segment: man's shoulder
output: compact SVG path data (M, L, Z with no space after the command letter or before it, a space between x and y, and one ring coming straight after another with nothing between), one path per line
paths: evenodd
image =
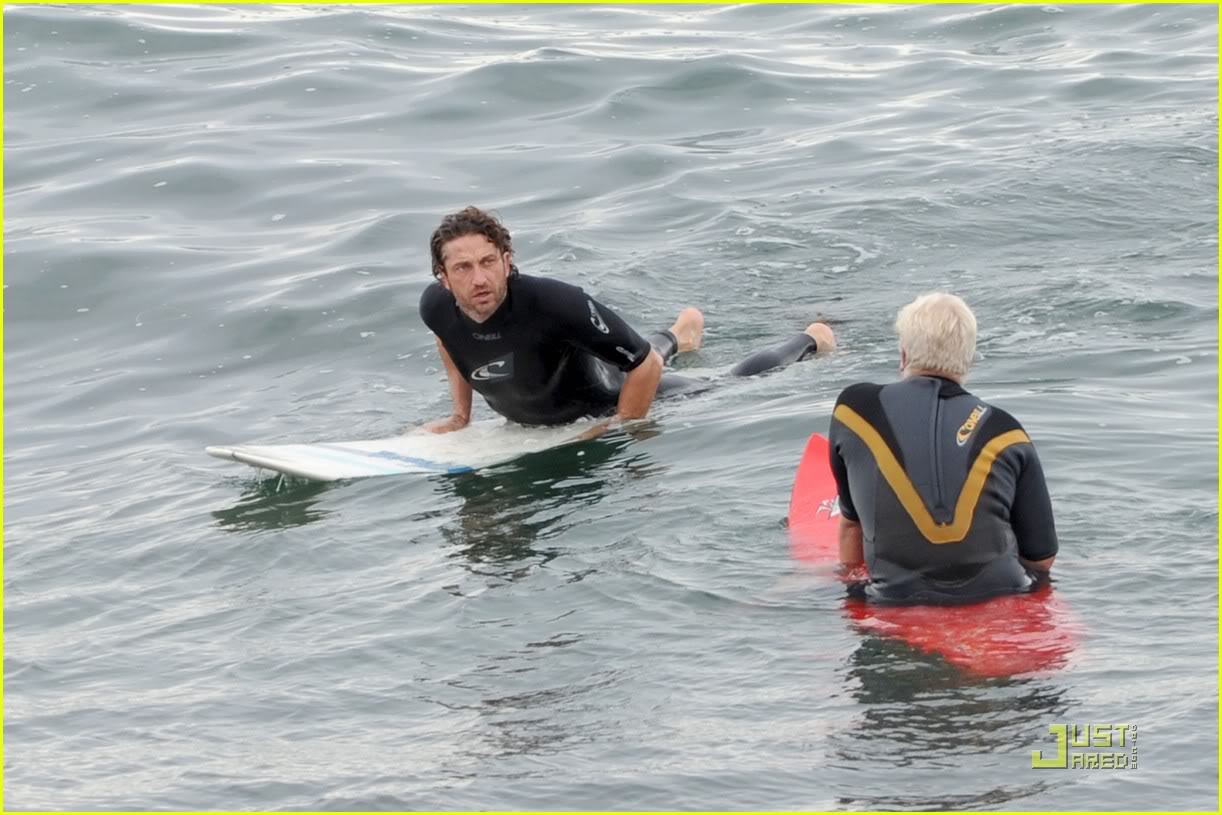
M966 404L972 405L970 416L975 416L974 423L979 421L988 435L996 435L1013 430L1023 430L1022 426L1016 417L997 405L975 393L960 386L960 392L956 398L967 400Z
M453 295L438 281L434 281L424 289L420 298L419 307L421 315L426 321L438 315L441 310L454 305Z
M537 304L547 305L552 302L565 302L584 295L584 291L578 286L551 278L523 274L519 273L516 277L512 278L510 284L515 297L523 297Z
M974 396L978 406L977 409L984 419L981 436L994 437L1012 431L1025 431L1020 421L1010 413L992 403Z
M841 391L836 401L837 406L844 405L855 410L866 405L877 403L879 395L885 385L868 382L860 382L848 386Z

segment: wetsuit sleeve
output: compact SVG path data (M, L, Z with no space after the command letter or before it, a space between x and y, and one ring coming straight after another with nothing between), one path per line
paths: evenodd
M859 522L859 517L852 500L849 484L847 465L840 451L841 441L846 431L841 422L833 418L829 434L829 462L838 490L838 502L841 515L846 519L852 522ZM837 405L841 404L838 398Z
M1026 560L1037 561L1056 555L1058 551L1058 541L1054 523L1050 497L1041 464L1035 449L1032 445L1028 455L1024 457L1022 470L1017 481L1014 503L1011 509L1011 525L1015 533L1020 556Z
M613 311L595 300L578 287L553 281L546 294L546 304L555 339L567 342L626 372L633 370L643 362L651 351L651 345Z

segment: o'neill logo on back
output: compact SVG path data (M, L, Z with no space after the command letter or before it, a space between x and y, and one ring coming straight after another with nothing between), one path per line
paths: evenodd
M989 409L983 405L977 405L958 430L956 436L956 444L961 447L965 445L978 425L980 420Z
M820 513L827 512L828 518L834 518L840 516L840 509L837 496L830 499L823 499L816 511L815 516L818 517Z
M609 329L602 317L596 308L592 300L588 300L588 305L590 313L590 320L594 327L602 333L609 334Z
M508 355L490 362L472 371L471 379L477 381L487 381L495 379L513 377L513 354Z

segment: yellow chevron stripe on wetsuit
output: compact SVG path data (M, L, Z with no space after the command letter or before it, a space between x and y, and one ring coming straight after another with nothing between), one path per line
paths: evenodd
M1036 451L1020 424L1007 413L976 398L955 382L937 377L913 377L891 385L859 384L846 389L837 401L830 432L832 468L839 486L841 514L862 524L866 563L871 577L866 592L871 599L895 602L966 602L1029 589L1034 580L1019 559L1040 560L1055 555L1058 545L1047 488Z

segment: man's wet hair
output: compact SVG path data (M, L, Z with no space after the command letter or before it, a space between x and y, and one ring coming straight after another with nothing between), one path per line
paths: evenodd
M445 270L442 249L449 241L469 235L481 235L488 239L501 253L512 252L511 238L509 232L496 216L473 206L469 206L462 210L445 216L432 235L430 243L433 276L439 278ZM510 270L511 275L516 275L518 271L516 266L511 263Z

